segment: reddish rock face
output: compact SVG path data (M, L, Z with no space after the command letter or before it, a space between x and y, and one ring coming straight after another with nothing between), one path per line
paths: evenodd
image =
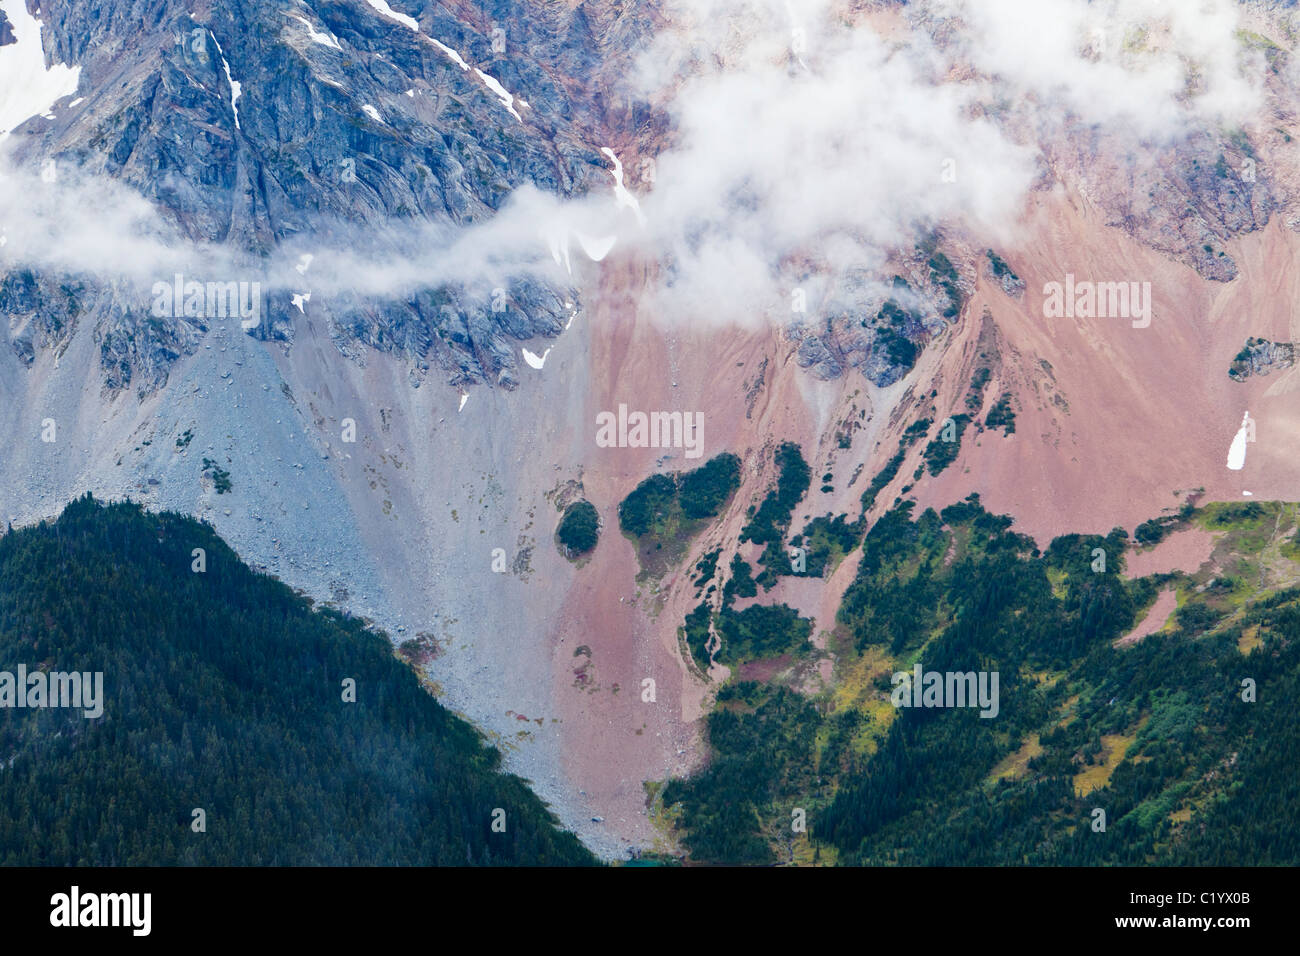
M59 442L15 441L0 458L0 513L21 522L52 514L86 487L208 517L247 560L405 636L402 653L427 671L433 689L488 732L569 826L607 857L656 842L644 784L697 769L706 757L700 730L726 666L702 674L684 658L678 628L701 600L693 569L706 552L758 560L740 531L774 480L773 449L796 442L816 479L792 516L792 536L818 515L862 517L861 495L904 449L864 518L872 523L901 496L938 510L973 493L1043 545L1059 533L1131 529L1190 500L1293 499L1300 488L1298 378L1283 346L1299 341L1300 155L1293 147L1296 71L1265 70L1258 109L1235 135L1207 122L1147 136L1064 109L1045 91L994 87L956 25L901 6L837 14L839 27L942 57L922 100L943 93L953 114L1026 163L1004 217L955 216L943 190L962 189L968 159L905 151L927 123L838 157L843 137L797 140L804 100L778 98L816 82L834 50L796 52L750 26L715 39L692 4L473 0L391 5L392 16L363 1L300 5L302 17L257 4L247 25L218 3L202 18L175 0L142 32L131 4L108 1L49 9L45 53L82 69L81 103L30 118L14 136L14 160L35 193L46 163L76 154L86 176L141 199L162 245L245 265L269 283L264 319L246 333L205 314L154 316L126 276L27 260L23 243L0 231L0 303L11 345L0 354L0 427L19 436L56 421ZM741 486L723 511L651 568L618 528L618 504L648 475L695 466L725 450L741 457ZM692 138L744 111L692 111L701 82L729 70L773 91L770 127L701 157ZM811 641L826 651L858 557L852 554L825 579L785 577L748 603L786 603L814 622ZM580 496L597 508L603 533L591 554L571 563L550 544L564 503ZM1189 531L1129 560L1131 575L1200 564L1211 543ZM699 443L627 440L627 411L696 423ZM695 207L736 212L714 227L733 253L700 263ZM835 679L830 652L791 681L810 693ZM1245 413L1256 423L1242 470L1223 463ZM513 242L528 250L521 276L480 266ZM619 240L559 221L590 202ZM914 200L890 229L870 230L895 193ZM820 179L838 171L847 185L835 203L818 202ZM453 239L508 224L456 260ZM786 667L780 659L739 668L741 678L768 679ZM230 494L216 497L205 456L230 476ZM844 110L867 77L855 73L839 86ZM792 180L809 203L772 201ZM70 244L99 220L92 215L63 232ZM745 150L786 160L750 169ZM406 284L381 287L397 259ZM1115 282L1142 296L1121 307ZM0 16L0 58L13 31ZM942 448L949 418L960 441Z

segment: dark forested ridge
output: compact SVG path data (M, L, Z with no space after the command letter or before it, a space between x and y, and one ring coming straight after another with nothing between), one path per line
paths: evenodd
M250 571L208 526L176 514L148 514L134 504L101 505L88 496L70 504L58 521L10 532L0 539L0 669L104 672L104 716L92 720L71 709L0 709L0 862L10 865L341 865L592 864L594 859L572 834L562 831L523 780L499 771L500 754L429 694L383 636L329 609L317 609L277 580ZM205 811L205 833L192 830L195 808ZM355 680L355 702L344 701L344 680ZM505 832L493 831L494 811L504 811ZM194 550L202 548L206 569L196 572Z

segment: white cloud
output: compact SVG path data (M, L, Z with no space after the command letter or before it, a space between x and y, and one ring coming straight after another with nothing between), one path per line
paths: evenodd
M800 6L794 20L783 4L709 1L696 10L710 31L694 55L664 53L663 46L681 41L668 33L646 59L689 71L670 105L676 125L675 145L658 159L654 191L642 201L653 243L670 254L677 270L669 277L681 308L739 320L789 298L788 282L778 279L782 264L793 256L815 256L831 269L880 266L890 249L911 240L918 230L941 223L994 231L1015 217L1035 173L1033 151L1010 140L978 110L978 87L946 82L947 64L925 36L918 33L900 45L867 27L845 28L838 19L819 18L817 6ZM945 163L956 170L955 181L944 181ZM641 83L661 81L642 70Z
M1261 103L1259 86L1248 77L1260 64L1243 70L1243 48L1235 34L1241 25L1241 10L1232 0L1130 0L1089 3L1084 0L934 0L928 5L933 12L959 17L964 27L956 34L955 49L981 71L995 77L1002 96L1031 95L1042 107L1065 107L1089 123L1129 123L1141 136L1175 136L1192 123L1221 123L1255 111Z
M863 12L826 0L676 0L666 29L642 59L636 78L642 92L666 103L674 121L671 146L659 157L653 191L642 198L653 247L673 262L667 280L677 307L701 314L740 320L788 297L790 281L781 274L792 258L813 258L830 271L856 266L880 267L892 249L911 244L920 232L938 224L993 240L1011 235L1039 169L1040 145L1064 134L1069 117L1124 132L1135 144L1155 148L1193 128L1238 122L1260 108L1259 64L1243 57L1238 10L1230 0L1098 2L1083 0L937 0ZM952 163L953 182L940 181L944 162Z
M612 159L609 186L570 203L529 186L516 191L492 219L471 227L407 224L348 237L333 249L312 236L314 301L326 303L335 290L383 297L454 282L491 289L513 274L528 273L567 283L585 278L579 265L628 247L661 264L662 314L741 321L785 313L794 282L812 292L826 287L815 275L862 267L883 274L888 255L934 225L967 231L990 243L1011 235L1039 169L1039 142L1061 135L1067 116L1131 132L1138 146L1201 126L1234 122L1258 108L1260 93L1243 64L1237 10L1228 0L1110 3L1063 0L935 0L863 13L831 0L675 0L669 24L644 55L632 82L667 108L674 126L651 183L639 175L641 156L628 163L628 193L620 192ZM0 219L9 240L1 256L35 265L152 282L175 271L242 276L249 270L227 248L187 247L171 236L145 200L116 183L80 181L61 175L57 185L37 182L0 190ZM281 250L259 278L269 287L299 291L295 248Z

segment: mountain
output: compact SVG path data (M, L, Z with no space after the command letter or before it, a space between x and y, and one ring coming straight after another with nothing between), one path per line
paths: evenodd
M1295 500L1295 270L1300 214L1295 7L1269 1L1103 7L1069 0L1013 6L959 2L701 0L516 2L302 0L198 6L167 0L3 1L0 76L23 75L0 94L0 298L11 348L0 350L0 425L11 440L0 460L0 514L19 528L53 518L83 492L207 520L250 567L426 649L421 665L439 699L482 730L567 827L606 860L649 849L721 859L687 824L669 826L661 802L725 760L713 724L778 697L783 721L842 708L864 653L847 611L872 532L978 499L989 515L1008 515L1037 601L1053 540L1185 520L1182 509ZM677 498L649 539L622 528L619 508L646 478L692 472L723 454L735 455L737 485L713 515L687 518ZM596 547L572 562L553 540L566 509L582 500L596 509ZM818 684L733 649L772 648L808 632ZM676 413L700 424L697 447L601 425ZM810 819L810 833L844 862L880 862L851 830ZM892 816L870 832L895 854L934 853ZM1055 769L1051 804L1025 832L1046 832L1069 801ZM1105 685L1083 657L1056 662L1094 695ZM808 477L802 497L781 489L793 448ZM731 837L756 859L781 845L739 830ZM787 575L788 549L808 543L808 571ZM677 801L707 822L707 794ZM1144 609L1151 591L1132 583L1123 600ZM1201 741L1184 751L1198 768L1211 752ZM997 645L1020 668L1034 652ZM975 801L974 785L943 799Z
M562 832L522 780L499 772L500 755L471 727L438 704L385 637L248 569L208 526L176 514L149 514L133 504L104 505L87 496L70 504L57 521L7 533L0 542L0 653L11 675L19 662L51 674L81 672L88 694L92 675L99 688L91 709L8 709L0 729L0 804L5 808L0 860L7 864L60 866L263 865L583 865L595 861L571 834Z
M200 252L189 273L200 282L261 277L273 253L292 244L299 255L345 245L381 260L418 235L409 225L462 227L489 219L524 184L564 198L610 182L609 162L590 140L601 135L600 116L581 86L599 74L602 47L581 8L568 15L508 16L505 7L416 11L424 23L383 3L347 2L221 5L196 19L182 2L153 3L145 13L132 3L86 3L44 9L40 21L9 0L23 27L19 47L42 41L56 71L76 63L78 96L62 96L14 132L16 161L39 168L52 160L64 177L124 185L151 203L159 221L152 224L169 241L221 245L222 256ZM310 311L337 330L341 347L357 344L405 355L418 373L452 370L451 383L517 384L518 360L509 340L559 333L575 292L507 276L505 307L493 309L493 289L444 282L417 296L320 295ZM10 271L0 295L2 311L31 318L14 344L24 358L39 346L60 349L79 324L96 324L101 366L108 387L147 393L163 385L174 361L194 353L209 327L201 316L152 317L145 292L85 273L72 277L76 294L52 295L30 270ZM288 342L294 337L292 289L269 289L257 337ZM142 279L145 289L172 276L156 270ZM636 33L637 24L614 22L604 31ZM525 89L517 107L508 89Z

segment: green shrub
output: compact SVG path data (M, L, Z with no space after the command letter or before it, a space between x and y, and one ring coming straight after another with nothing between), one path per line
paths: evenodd
M672 476L659 474L651 476L643 481L624 499L619 508L619 520L621 529L626 533L638 537L649 533L662 525L668 517L670 509L675 501L676 483Z
M595 548L599 535L599 516L594 506L586 500L579 500L569 505L560 522L556 535L567 557L574 557L588 553Z
M1004 434L1009 436L1015 432L1015 413L1012 407L1010 393L1004 393L992 407L986 419L985 425L991 429L1004 428Z
M960 451L961 439L965 428L970 421L969 415L959 414L951 417L955 430L955 440L944 440L944 431L947 422L942 423L939 436L930 442L922 454L931 476L936 476L948 467L957 457Z
M725 453L715 457L699 468L682 475L679 484L679 498L684 516L691 520L716 516L722 507L740 485L740 460L735 454Z

